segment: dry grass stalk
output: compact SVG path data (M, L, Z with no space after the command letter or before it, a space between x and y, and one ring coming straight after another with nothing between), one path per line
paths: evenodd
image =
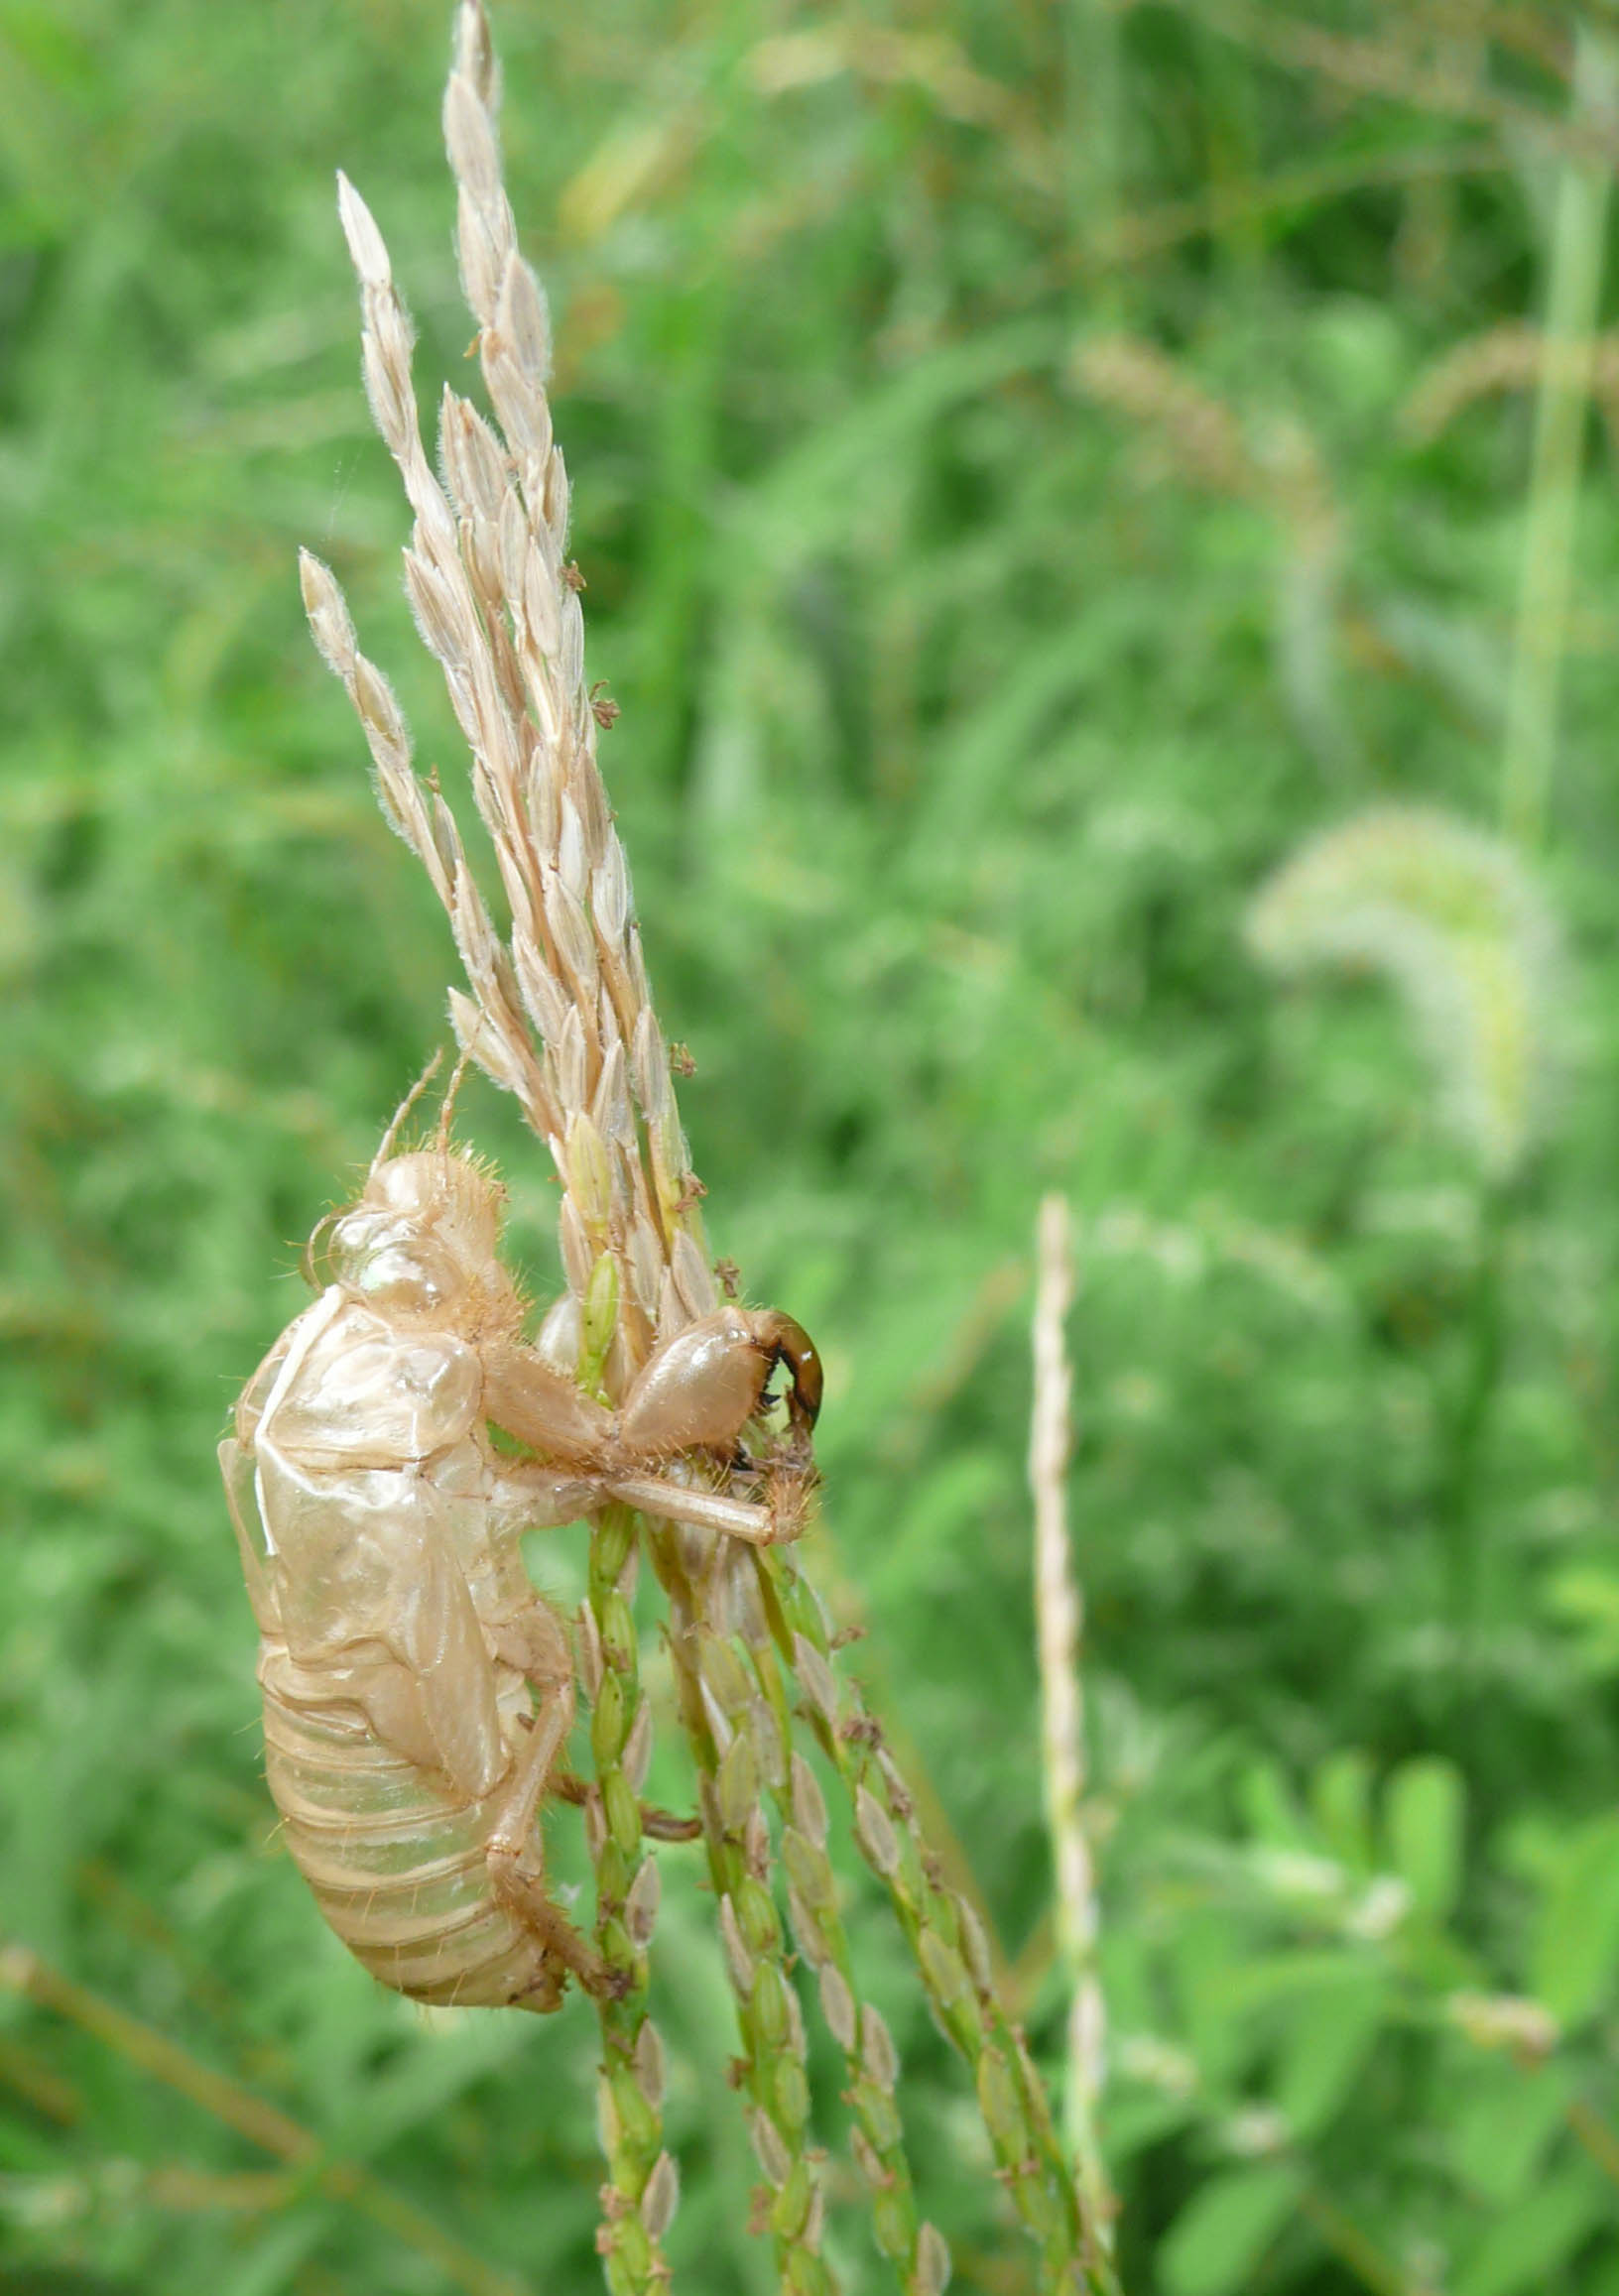
M1569 24L1531 6L1496 5L1490 0L1426 0L1422 12L1430 36L1442 44L1467 44L1487 39L1504 50L1515 52L1556 78L1565 80L1571 68Z
M924 91L947 118L1009 130L1019 124L1019 110L1003 84L975 70L958 41L942 31L909 32L850 20L780 34L761 41L748 57L749 74L762 92L772 95L820 83L840 73L851 72L879 86L913 85Z
M1114 2208L1100 2151L1097 2113L1104 2075L1105 2009L1096 1965L1098 1918L1094 1864L1085 1828L1086 1748L1079 1668L1083 1613L1068 1534L1065 1476L1071 1449L1071 1378L1064 1342L1064 1324L1072 1294L1072 1236L1066 1201L1055 1193L1041 1203L1037 1235L1037 1286L1033 1327L1034 1392L1029 1463L1035 1529L1035 1597L1041 1681L1045 1795L1055 1878L1055 1929L1070 1987L1065 2077L1065 2128L1092 2215L1105 2228Z
M1134 266L1197 237L1223 235L1272 215L1306 209L1374 185L1432 184L1467 176L1487 176L1504 173L1508 161L1496 143L1484 137L1468 143L1443 143L1417 149L1354 154L1268 172L1251 180L1141 208L1099 227L1091 252L1095 261L1111 266Z
M498 429L447 389L439 413L440 486L421 442L410 364L411 332L379 230L352 185L340 182L340 212L362 291L366 390L415 516L405 580L423 639L439 663L470 753L474 798L496 854L511 923L503 938L477 886L450 806L413 772L408 734L385 677L361 653L335 577L306 553L304 592L317 646L347 688L368 738L383 812L422 862L449 917L470 992L449 999L456 1038L493 1081L516 1096L563 1184L559 1230L567 1290L546 1321L544 1349L604 1396L617 1395L653 1348L716 1301L665 1042L653 1011L625 864L596 766L596 728L611 718L586 687L577 575L565 557L568 488L546 398L550 343L543 294L518 251L494 135L495 68L481 0L461 0L443 125L457 189L459 265ZM943 2239L915 2215L894 2099L898 2060L880 2018L855 1997L812 1780L791 1746L793 1685L852 1801L861 1847L891 1892L936 2012L971 2061L1003 2180L1048 2259L1047 2287L1106 2290L1112 2276L1081 2224L1037 2075L993 1994L981 1936L909 1826L910 1800L856 1692L835 1686L825 1616L785 1549L758 1551L609 1507L595 1517L578 1654L598 1777L586 1820L597 1879L597 1945L625 1981L623 1998L600 2005L605 2043L598 2115L608 2171L600 2244L612 2296L662 2287L677 2181L661 2135L662 2049L647 2014L647 1959L657 1907L657 1870L644 1857L637 1795L651 1744L629 1598L643 1529L669 1603L681 1718L698 1769L704 1840L742 2030L754 2141L766 2179L760 2224L774 2235L783 2289L811 2296L832 2285L818 2250L822 2207L810 2133L805 2042L772 1891L767 1793L783 1817L790 1910L851 2079L856 2154L871 2186L877 2237L910 2296L938 2296L949 2274ZM715 1506L751 1517L763 1511L716 1494Z

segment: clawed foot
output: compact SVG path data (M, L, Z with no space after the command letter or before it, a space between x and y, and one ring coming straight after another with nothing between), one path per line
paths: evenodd
M701 1837L702 1827L697 1816L684 1817L643 1800L639 1806L643 1834L652 1839L671 1843L695 1841ZM552 1788L559 1798L575 1806L585 1806L596 1794L595 1786L575 1773L560 1770L553 1775Z

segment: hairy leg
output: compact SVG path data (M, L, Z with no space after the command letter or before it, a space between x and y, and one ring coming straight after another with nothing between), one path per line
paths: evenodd
M643 1512L765 1546L797 1539L807 1527L812 1477L791 1460L786 1465L765 1471L763 1482L768 1504L762 1505L657 1475L613 1477L602 1486L607 1495Z

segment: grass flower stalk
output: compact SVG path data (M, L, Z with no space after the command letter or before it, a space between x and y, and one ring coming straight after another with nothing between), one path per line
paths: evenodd
M461 1046L519 1105L551 1154L562 1186L559 1231L566 1291L547 1322L546 1346L596 1391L619 1393L661 1330L670 1334L715 1301L664 1045L653 1012L625 863L595 760L596 731L606 715L585 686L577 576L565 554L569 492L546 398L551 342L543 294L518 250L495 138L496 74L486 20L478 0L462 0L444 108L445 138L458 194L457 249L484 381L501 429L446 388L439 414L440 485L422 444L411 367L412 335L380 232L354 187L340 179L339 211L362 292L364 376L373 414L416 517L405 558L406 586L422 637L438 662L470 754L473 796L492 843L510 915L509 938L496 931L444 795L415 775L405 723L384 676L361 653L335 577L306 552L304 598L317 646L348 691L370 746L381 809L423 865L448 916L471 994L450 991L451 1021ZM656 1873L644 1855L634 1773L651 1748L627 1588L636 1550L635 1518L613 1507L594 1520L581 1644L598 1777L588 1829L596 1871L598 1945L625 1989L602 2005L603 2061L598 2117L607 2170L600 2243L613 2296L653 2288L668 2276L661 2240L677 2197L673 2166L661 2144L661 2047L646 2010L646 1955L656 1908Z
M1549 1127L1554 1104L1563 962L1557 922L1516 845L1433 808L1381 806L1308 841L1258 893L1247 917L1248 944L1260 959L1284 975L1330 963L1379 973L1405 1004L1425 1041L1440 1110L1481 1184L1466 1343L1459 1378L1441 1400L1443 1436L1433 1498L1445 1542L1459 1693L1475 1696L1484 1548L1479 1506L1486 1431L1501 1380L1505 1346L1505 1279L1515 1182Z
M1034 1390L1029 1463L1035 1533L1035 1598L1042 1698L1042 1737L1046 1815L1053 1859L1055 1929L1069 1988L1063 2102L1064 2131L1093 2220L1105 2231L1113 2208L1100 2148L1096 2116L1104 2074L1105 2010L1096 1965L1098 1918L1094 1864L1083 1818L1086 1759L1079 1665L1083 1618L1081 1594L1073 1567L1066 1511L1065 1473L1071 1449L1071 1376L1064 1344L1064 1322L1072 1298L1072 1235L1067 1203L1054 1193L1042 1200L1037 1227L1036 1296L1033 1326Z
M411 372L411 334L380 231L352 185L340 181L339 209L361 289L366 391L415 517L404 575L421 636L440 665L470 754L473 797L493 847L510 923L503 935L478 889L453 812L435 781L417 777L402 716L384 676L361 653L335 576L306 552L304 594L316 644L347 689L368 739L382 811L426 869L449 919L468 990L450 992L450 1020L463 1052L516 1098L562 1183L559 1235L566 1291L547 1317L540 1345L603 1399L617 1398L653 1348L716 1305L699 1202L643 960L626 864L596 763L596 735L615 715L585 684L578 575L566 556L568 487L545 393L551 348L544 296L518 250L495 138L495 65L481 0L461 0L443 114L458 198L457 247L481 370L499 428L447 389L438 416L442 484L423 448ZM774 1893L769 1795L783 1817L790 1910L851 2076L856 2155L871 2187L877 2238L911 2296L939 2296L950 2268L942 2238L915 2213L894 2101L899 2061L880 2017L855 1997L824 1854L822 1815L792 1743L791 1679L852 1802L857 1840L889 1889L938 2020L969 2057L1002 2180L1045 2255L1049 2288L1112 2289L1101 2241L1085 2229L1035 2068L994 1996L982 1933L916 1837L905 1787L855 1690L835 1690L822 1610L784 1549L743 1551L612 1505L596 1511L577 1651L597 1775L586 1804L601 1954L622 1977L621 1997L603 2002L598 2119L607 2172L598 2241L611 2296L647 2296L670 2276L662 2242L679 2195L674 2163L661 2142L662 2049L647 2010L647 1965L658 1899L638 1796L651 1746L630 1598L643 1538L671 1605L671 1644L683 1728L697 1770L702 1829L743 2043L741 2075L766 2190L759 2210L787 2296L822 2296L833 2284L819 2247L824 2206L810 2128L806 2040Z

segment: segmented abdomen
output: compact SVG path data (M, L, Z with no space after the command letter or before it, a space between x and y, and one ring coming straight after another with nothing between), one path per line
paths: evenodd
M291 1853L332 1930L381 1983L416 1999L440 2005L519 2006L527 1994L550 1986L539 1944L490 1893L485 1804L457 1798L447 1781L391 1752L377 1737L360 1707L337 1694L322 1699L319 1671L295 1664L281 1640L267 1637L260 1648L267 1776Z

